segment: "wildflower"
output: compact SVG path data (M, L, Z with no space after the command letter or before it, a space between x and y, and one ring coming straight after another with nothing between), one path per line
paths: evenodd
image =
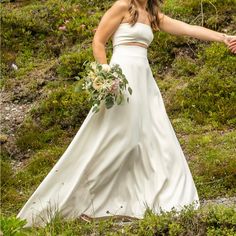
M62 31L65 31L66 30L66 26L64 25L61 26L60 25L58 29Z

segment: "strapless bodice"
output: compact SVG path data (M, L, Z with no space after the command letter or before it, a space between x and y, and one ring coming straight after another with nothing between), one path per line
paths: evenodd
M148 47L152 41L154 37L153 32L151 26L148 25L140 22L136 22L133 26L131 24L127 23L122 23L120 24L115 32L112 37L113 47L114 47L121 44L132 42L136 42L145 44Z

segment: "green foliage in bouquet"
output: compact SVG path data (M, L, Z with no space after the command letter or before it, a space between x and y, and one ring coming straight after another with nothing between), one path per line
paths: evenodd
M90 95L90 101L92 101L93 108L92 112L98 112L103 101L107 109L111 108L114 104L121 105L125 100L125 95L124 91L127 87L129 93L132 94L132 89L128 85L128 81L125 76L122 72L122 70L118 64L113 64L115 65L110 66L106 64L100 64L96 62L90 62L92 63L85 62L86 66L86 75L83 79L78 76L74 77L79 80L77 85L75 89L76 92L80 92L83 90L87 91ZM126 97L127 102L129 102L129 97Z

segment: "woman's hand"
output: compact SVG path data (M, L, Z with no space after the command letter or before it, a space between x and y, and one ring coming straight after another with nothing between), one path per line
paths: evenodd
M228 47L230 51L236 54L236 36L226 35L224 35L224 39L223 41Z

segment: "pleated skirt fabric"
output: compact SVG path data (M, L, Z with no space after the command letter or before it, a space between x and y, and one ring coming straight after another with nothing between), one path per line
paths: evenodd
M101 217L118 215L142 218L147 207L157 214L163 211L169 211L173 208L180 211L184 206L194 203L197 209L200 205L197 191L188 165L171 123L167 115L161 94L153 76L147 57L147 49L139 46L129 45L121 45L114 47L110 65L119 63L133 91L132 95L125 91L126 96L129 96L129 102L106 109L104 105L98 113L93 113L91 109L80 128L63 154L51 170L18 213L17 217L28 220L26 226L43 226L53 218L56 213L68 219L78 218L82 214L92 217Z

